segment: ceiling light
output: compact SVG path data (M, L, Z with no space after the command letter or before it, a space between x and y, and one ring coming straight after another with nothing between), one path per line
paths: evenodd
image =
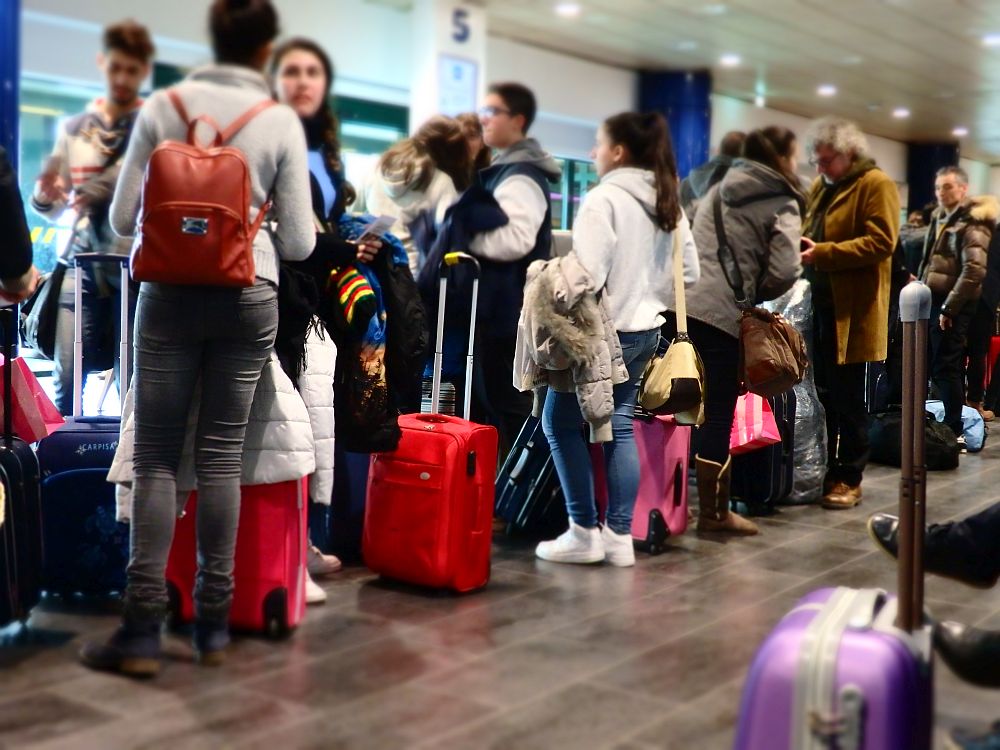
M573 2L561 2L556 5L554 9L556 14L564 18L577 18L581 13L582 9L579 3Z
M817 89L817 95L824 97L834 97L837 93L837 89L835 85L829 84L822 84Z
M993 33L986 35L982 38L982 45L989 47L996 47L1000 46L1000 34Z
M952 135L959 138L967 136L969 134L969 130L966 127L960 126L953 129Z
M764 108L766 105L766 100L764 96L757 94L754 99L754 103L757 108Z
M909 109L902 107L894 109L892 114L894 118L899 119L904 119L909 117L911 113Z
M725 67L736 67L740 65L742 61L740 56L737 54L725 54L720 59L720 64Z

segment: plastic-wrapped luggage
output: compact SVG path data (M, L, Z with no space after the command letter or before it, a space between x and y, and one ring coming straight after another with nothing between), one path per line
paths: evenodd
M827 439L825 410L818 397L813 372L810 366L801 382L794 387L795 400L793 457L794 463L792 487L787 496L778 502L784 504L801 504L817 502L821 499L827 461ZM786 294L764 305L768 309L785 317L803 336L811 361L813 357L813 315L811 287L808 281L801 279Z
M902 293L901 310L906 327L904 349L904 425L900 511L898 599L879 589L824 588L805 596L778 624L758 650L745 682L734 750L828 750L834 748L861 750L930 750L933 718L933 667L930 623L924 620L922 543L925 518L926 487L923 464L924 402L926 395L926 345L931 293L921 284L912 284Z

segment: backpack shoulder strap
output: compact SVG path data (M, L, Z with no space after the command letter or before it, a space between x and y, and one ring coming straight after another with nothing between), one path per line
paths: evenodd
M228 142L239 132L253 119L259 114L265 110L277 104L273 99L264 99L240 116L227 127L219 133L223 143Z
M718 246L717 253L723 275L734 294L737 306L742 310L752 306L745 293L744 280L735 253L729 243L723 218L721 193L717 188L713 198L713 214Z
M191 121L184 104L182 100L174 87L170 87L166 92L169 99L172 104L185 125L189 125Z

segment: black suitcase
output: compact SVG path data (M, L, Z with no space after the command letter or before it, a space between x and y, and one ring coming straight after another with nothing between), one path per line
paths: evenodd
M38 458L42 471L41 493L47 555L43 575L45 591L66 595L79 593L100 596L124 591L129 550L129 526L116 520L115 486L106 480L117 448L120 432L120 418L116 416L82 416L83 366L82 329L77 315L74 352L74 415L58 430L38 443ZM114 262L121 264L122 338L120 344L121 372L128 373L129 331L128 257L93 253L77 254L77 263ZM81 287L77 284L76 310L82 306Z
M560 535L568 527L568 518L563 494L547 440L543 432L541 423L536 417L529 417L522 429L500 471L496 481L496 515L507 523L508 533L521 532L542 538L549 538Z
M769 399L781 439L780 443L732 457L731 498L733 510L750 515L766 515L772 513L775 505L787 498L793 488L794 458L794 431L796 404L794 390L790 390L782 395Z
M41 508L38 461L30 445L13 436L11 404L12 383L11 368L4 367L4 390L3 407L4 413L3 438L0 448L0 474L5 496L5 520L0 526L0 627L14 621L25 621L41 596L41 573L43 565L43 550ZM14 352L13 341L16 329L14 308L0 309L0 326L3 330L3 349L4 363L12 361Z

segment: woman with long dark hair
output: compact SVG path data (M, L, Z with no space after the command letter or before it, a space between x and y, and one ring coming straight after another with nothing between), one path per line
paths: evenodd
M730 463L729 446L734 413L739 391L739 322L741 314L720 262L714 207L716 199L720 199L723 227L745 283L744 295L757 303L775 298L787 291L801 275L800 250L801 222L804 200L796 170L797 145L794 133L786 128L774 126L751 132L744 143L742 158L734 163L721 182L705 194L692 227L700 259L701 278L687 296L688 332L705 365L705 424L700 428L696 462L699 503L698 530L743 535L758 534L757 525L729 510ZM675 334L674 319L669 318L663 332L668 338Z
M667 124L660 114L623 113L608 119L600 126L592 155L601 183L586 195L573 227L573 250L608 307L620 344L629 380L614 387L613 441L604 445L609 497L605 528L599 529L588 449L581 432L583 418L576 394L548 390L541 419L565 496L571 527L557 539L537 545L536 556L555 562L590 563L606 560L617 567L634 565L631 525L639 478L639 462L633 434L632 420L640 377L656 349L665 311L673 295L672 257L674 234L678 232L683 243L685 284L693 284L698 279L698 257L688 222L680 207L676 164Z
M200 663L220 664L229 641L228 620L233 590L233 562L240 507L243 444L255 390L273 346L278 319L277 294L279 260L302 260L312 252L315 237L310 215L304 138L295 113L283 106L270 106L248 122L227 144L242 151L247 161L252 188L251 207L258 214L273 198L275 229L261 229L252 243L257 283L246 289L142 282L135 323L134 419L135 423L133 504L131 520L131 551L121 626L108 642L85 644L80 657L88 667L145 677L159 672L160 628L168 603L165 569L175 527L177 476L191 404L199 381L202 399L195 436L195 461L199 497L197 519L198 570L195 591L194 649ZM278 31L278 15L269 0L215 0L209 10L209 23L216 64L197 69L173 89L189 114L227 125L272 97L263 73ZM161 141L186 141L188 127L165 92L156 92L142 107L126 153L111 209L111 224L118 235L133 235L140 212L145 172L152 151Z

